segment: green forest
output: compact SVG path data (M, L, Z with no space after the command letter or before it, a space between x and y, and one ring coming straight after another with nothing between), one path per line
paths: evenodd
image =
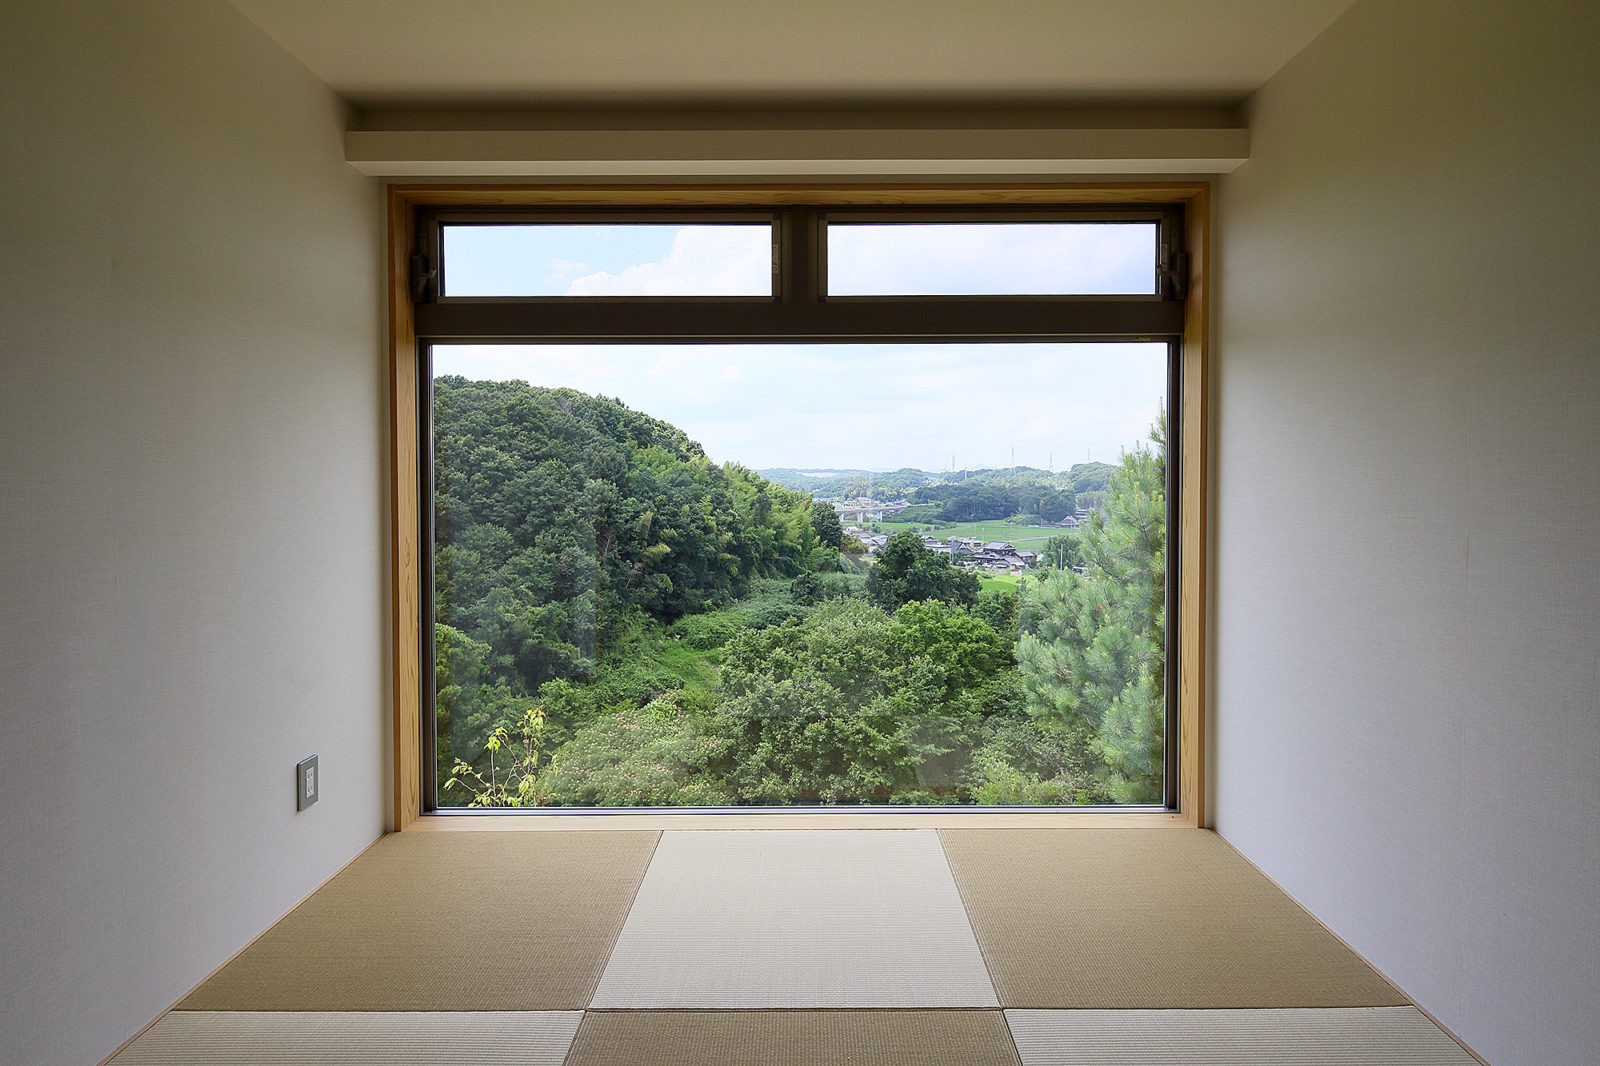
M924 547L920 535L899 532L871 559L845 538L833 507L732 463L715 464L679 429L607 398L566 390L444 376L434 381L434 661L439 806L683 806L899 804L1067 805L1160 802L1162 778L1165 499L1164 424L1106 473L1089 523L1057 535L1017 586L981 589L977 576Z

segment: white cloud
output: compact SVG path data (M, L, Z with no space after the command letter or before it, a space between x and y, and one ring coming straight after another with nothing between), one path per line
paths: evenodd
M590 273L590 268L587 264L574 260L555 258L548 261L548 267L552 275L556 277L575 278Z
M573 279L565 294L575 296L632 295L771 295L771 230L765 226L702 225L681 227L676 231L670 253L661 261L633 264L616 272L598 271Z

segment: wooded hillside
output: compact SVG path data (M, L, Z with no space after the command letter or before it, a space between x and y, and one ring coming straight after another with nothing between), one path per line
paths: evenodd
M1043 803L1146 802L1160 783L1147 735L1127 736L1159 715L1159 618L1148 618L1159 562L1119 592L1140 544L1161 550L1155 457L1111 469L1109 493L1126 497L1068 556L1087 565L1023 581L1022 590L977 591L976 580L905 533L893 539L875 566L840 554L838 521L832 509L734 464L715 464L679 429L611 400L567 390L447 377L435 381L435 681L440 804L638 806L828 803ZM1095 620L1109 598L1118 601L1114 632L1100 634ZM1144 524L1133 541L1117 532L1127 514ZM1080 649L1078 659L1050 658L1063 640Z

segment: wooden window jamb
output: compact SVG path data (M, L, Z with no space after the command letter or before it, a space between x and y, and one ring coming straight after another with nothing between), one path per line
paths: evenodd
M977 189L939 186L766 186L390 186L388 193L388 237L391 434L391 665L394 781L391 829L626 828L712 826L727 829L747 824L861 828L888 817L894 825L1204 827L1207 551L1208 287L1209 187L1201 182L1083 186L1015 185ZM527 334L528 312L542 312L540 338L551 341L551 309L584 307L679 308L646 312L627 328L662 331L616 336L620 339L705 338L707 330L687 325L707 303L706 298L448 298L418 306L412 302L412 269L419 208L464 209L550 207L594 209L594 217L620 221L630 206L658 222L657 208L679 208L685 218L733 209L797 207L805 210L777 212L784 285L770 297L715 298L731 307L783 308L778 314L741 320L715 339L783 340L785 328L797 339L968 339L958 330L928 328L928 307L950 305L944 325L1002 302L1019 339L1129 338L1127 324L1137 312L1164 305L1178 313L1142 319L1156 336L1182 341L1175 374L1181 424L1169 428L1179 495L1177 547L1177 744L1175 809L1163 812L802 814L777 811L699 815L624 813L597 818L515 817L455 819L423 815L422 628L421 580L423 469L419 448L418 318L431 340L485 340L482 311L470 330L438 309L494 303L506 338ZM827 207L842 220L876 215L864 208L891 205L920 214L994 219L994 208L1034 216L1064 205L1181 206L1186 244L1185 299L1176 304L1153 297L838 298L829 313L854 303L865 309L854 318L829 319L838 336L817 332L819 319L802 311L822 302L821 225ZM610 339L593 312L568 312L573 338ZM1037 308L1073 304L1077 333L1064 334ZM920 333L910 325L909 306L924 323ZM1007 340L987 329L970 339Z

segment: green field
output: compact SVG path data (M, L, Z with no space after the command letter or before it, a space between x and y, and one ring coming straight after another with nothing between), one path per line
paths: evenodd
M958 536L978 538L986 543L994 541L1008 542L1017 547L1039 551L1050 537L1069 531L1058 527L1021 526L999 521L942 524L931 527L927 524L886 521L880 524L883 532L890 534L911 530L928 533L941 539Z
M1025 576L1021 574L999 573L984 573L979 576L980 589L984 590L1017 588Z

